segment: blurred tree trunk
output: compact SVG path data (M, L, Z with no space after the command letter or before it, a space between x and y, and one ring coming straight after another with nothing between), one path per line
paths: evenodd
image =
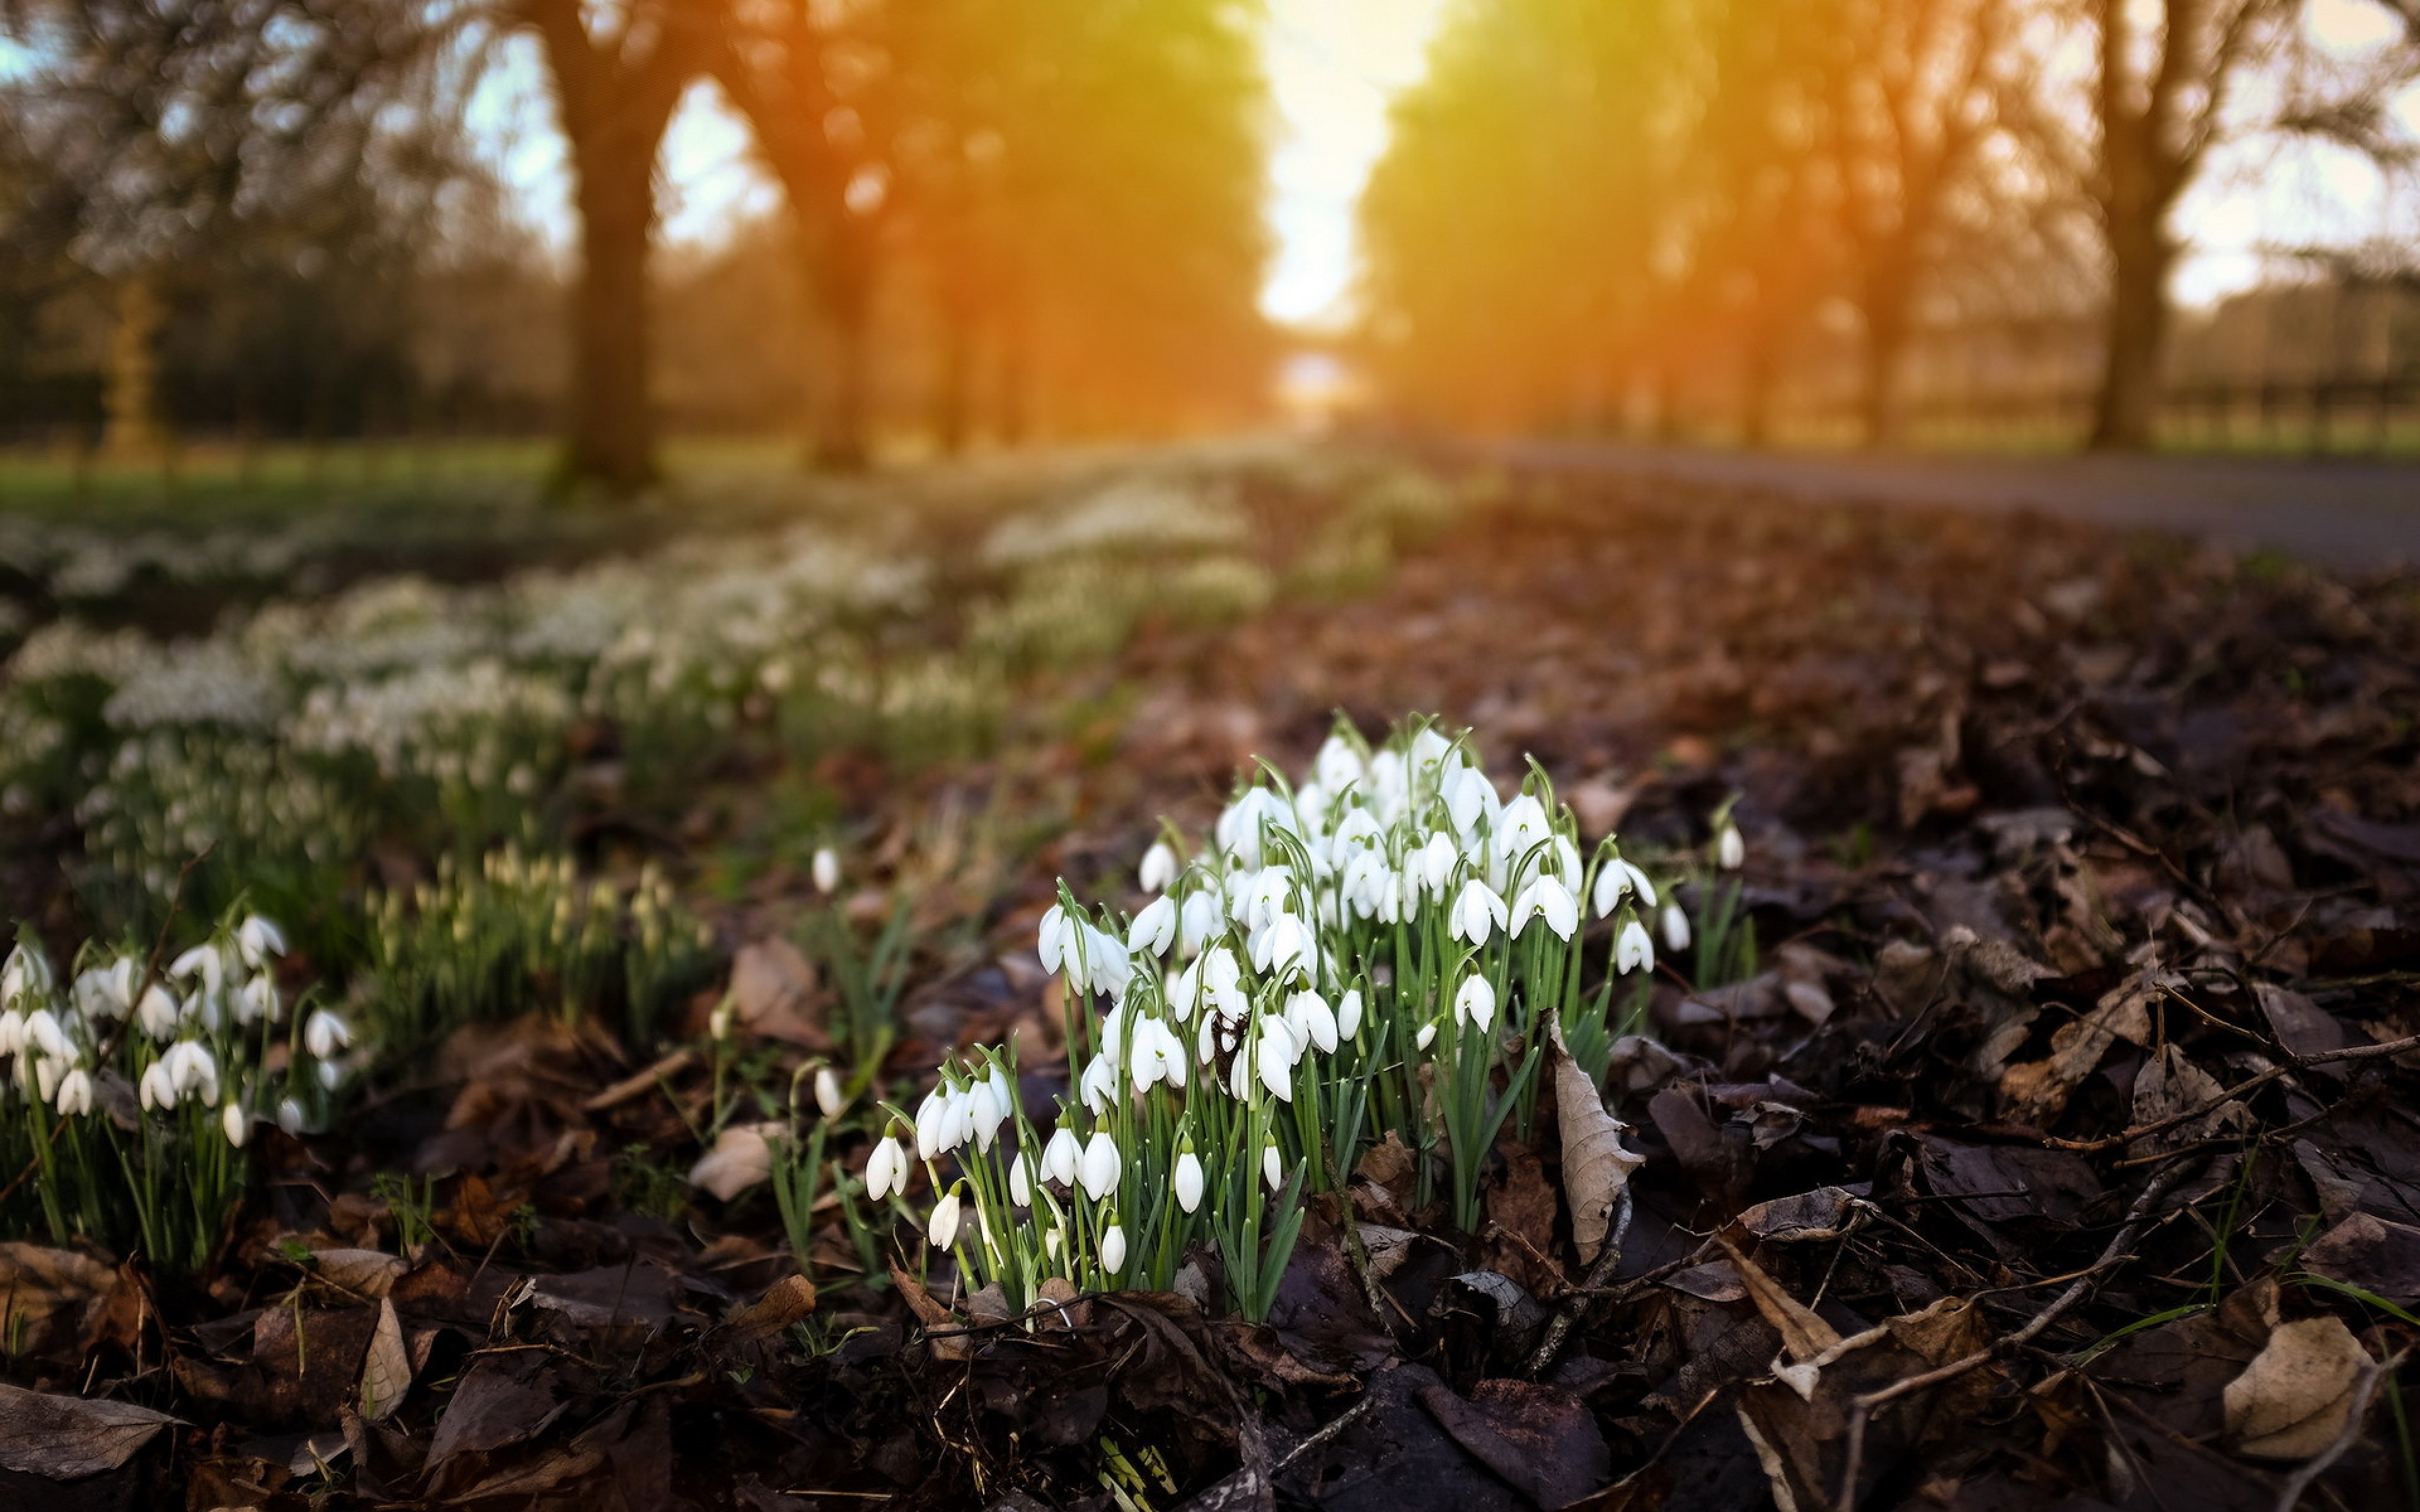
M563 130L570 150L581 231L582 263L571 308L574 371L559 485L595 484L614 496L628 496L657 480L656 426L649 388L648 270L657 209L653 177L661 137L684 92L706 62L714 27L698 5L638 4L624 15L617 29L592 36L579 0L520 0L520 15L542 40Z
M1859 411L1862 442L1870 449L1899 446L1905 439L1904 409L1900 403L1899 378L1910 332L1911 270L1887 258L1874 258L1863 271L1859 306L1865 336L1860 375Z
M2103 365L2087 445L2096 451L2148 448L2153 438L2167 316L2165 284L2177 252L2167 219L2223 125L2235 76L2277 27L2297 13L2297 0L2160 0L2149 9L2127 0L2089 0L2098 40L2093 102L2099 139L2089 186L2111 259L2112 281L2106 313Z
M128 459L151 455L161 444L157 385L159 363L157 343L165 314L152 273L140 270L123 276L116 284L104 409L103 452L116 458Z
M871 461L870 427L874 254L862 225L851 220L834 227L824 247L808 252L809 286L817 289L830 335L830 368L816 419L813 455L814 465L837 471L861 471Z

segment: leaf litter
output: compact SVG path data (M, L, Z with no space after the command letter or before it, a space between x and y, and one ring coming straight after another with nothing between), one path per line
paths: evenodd
M1810 507L1740 491L1479 477L1457 521L1359 597L1291 599L1225 630L1156 624L1108 665L1046 673L1026 693L1058 714L989 759L834 783L902 887L946 849L959 933L916 947L893 1067L1019 1026L1035 1048L1055 1041L1053 989L1027 955L1054 878L1114 897L1160 817L1198 827L1248 756L1298 764L1339 708L1367 725L1427 708L1536 754L1591 828L1687 848L1728 796L1748 843L1730 949L1669 950L1603 1093L1558 1044L1547 1117L1498 1148L1480 1234L1418 1204L1408 1151L1381 1145L1311 1218L1266 1325L1222 1317L1198 1275L1166 1294L1059 1295L1014 1319L892 1230L866 1255L829 1192L805 1209L815 1275L800 1276L767 1188L780 1104L699 1137L715 1067L543 1017L460 1030L430 1062L438 1086L311 1141L264 1135L270 1187L208 1275L174 1281L87 1253L0 1244L0 1472L82 1499L225 1505L1780 1508L2403 1506L2420 1479L2400 1388L2420 1307L2420 581L2366 580L2031 519ZM780 936L803 878L754 889L732 918L738 1035L783 1079L829 1049L841 985ZM1037 840L977 875L934 813L1009 815ZM1064 1057L1029 1054L1029 1102L1065 1088ZM692 1179L649 1198L648 1162Z

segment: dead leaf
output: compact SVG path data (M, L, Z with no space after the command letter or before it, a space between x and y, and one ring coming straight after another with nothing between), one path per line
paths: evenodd
M370 1249L339 1248L316 1251L312 1257L314 1274L322 1282L360 1299L375 1301L387 1298L396 1281L410 1268L403 1257Z
M769 1179L773 1159L768 1136L786 1132L779 1121L729 1126L719 1134L713 1149L694 1165L688 1177L690 1185L704 1189L726 1203L752 1186Z
M2160 1046L2138 1072L2134 1086L2133 1122L2137 1127L2152 1125L2208 1105L2226 1090L2214 1077L2189 1059L2179 1047L2172 1043ZM2134 1143L2146 1152L2169 1150L2212 1135L2224 1127L2242 1127L2249 1121L2249 1113L2240 1102L2228 1100L2197 1117L2145 1136Z
M183 1421L168 1414L127 1403L30 1391L0 1383L0 1468L64 1482L121 1468L166 1426Z
M1780 1285L1726 1238L1716 1240L1760 1313L1780 1333L1784 1348L1795 1362L1804 1364L1839 1344L1842 1338L1831 1325L1790 1295Z
M112 1266L78 1252L14 1242L0 1244L0 1336L11 1353L46 1355L77 1348L102 1312L119 1279Z
M1611 1453L1591 1413L1578 1397L1559 1387L1519 1380L1480 1381L1466 1400L1441 1384L1422 1387L1417 1396L1448 1433L1468 1452L1542 1507L1561 1507L1601 1489L1611 1477Z
M412 1382L411 1364L393 1301L381 1299L379 1317L365 1361L358 1396L360 1416L374 1422L390 1414L398 1407Z
M2341 1433L2352 1406L2358 1380L2373 1362L2340 1319L2324 1316L2282 1324L2242 1374L2224 1388L2226 1429L2242 1454L2261 1458L2304 1459L2324 1450Z
M2000 1077L2000 1091L2010 1101L2012 1116L2040 1125L2046 1122L2063 1109L2071 1091L2095 1071L2107 1052L2121 1041L2144 1045L2152 1036L2149 1005L2165 995L2174 979L2164 974L2149 971L2102 997L2094 1010L2054 1032L2050 1056L2041 1060L2009 1066Z
M1606 1111L1601 1095L1591 1078L1580 1069L1564 1045L1559 1024L1550 1023L1559 1120L1562 1143L1562 1180L1579 1260L1592 1265L1606 1242L1614 1211L1633 1172L1644 1164L1644 1157L1623 1149L1619 1134L1627 1127Z
M803 1275L793 1274L777 1281L758 1302L737 1312L723 1325L721 1340L732 1344L755 1343L778 1335L814 1313L818 1299L815 1286Z

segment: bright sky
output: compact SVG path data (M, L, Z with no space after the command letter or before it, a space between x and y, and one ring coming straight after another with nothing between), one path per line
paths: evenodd
M1443 12L1445 0L1271 0L1264 56L1284 132L1271 161L1270 223L1278 239L1278 254L1260 302L1266 314L1284 322L1342 321L1355 270L1354 205L1370 170L1387 146L1386 111L1391 96L1421 77L1426 46Z

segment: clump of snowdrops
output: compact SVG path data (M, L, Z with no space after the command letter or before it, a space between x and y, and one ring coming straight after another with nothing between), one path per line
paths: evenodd
M693 916L652 862L627 891L607 878L582 879L570 855L531 856L510 844L487 854L473 871L441 855L434 882L372 896L368 902L371 972L364 995L369 1025L383 1046L405 1051L428 1044L466 1022L511 1017L535 1009L552 1009L567 1020L600 1013L633 1045L651 1045L669 1013L711 979L720 958L712 927Z
M901 1110L868 1159L867 1188L876 1200L903 1190L921 1163L937 1195L927 1236L970 1275L1026 1306L1053 1277L1080 1288L1167 1288L1197 1247L1214 1249L1229 1300L1249 1318L1264 1317L1300 1226L1303 1194L1340 1186L1367 1145L1392 1135L1415 1154L1421 1206L1442 1186L1460 1228L1476 1229L1487 1155L1508 1119L1528 1120L1551 1037L1601 1082L1613 1033L1608 1018L1615 980L1652 969L1656 887L1610 837L1583 852L1575 818L1535 763L1514 789L1499 788L1479 764L1470 740L1417 720L1375 748L1342 722L1296 785L1264 770L1238 794L1189 856L1173 834L1150 848L1138 879L1152 900L1131 918L1084 908L1065 887L1040 925L1040 957L1066 980L1070 1064L1081 1070L1046 1140L1020 1104L1014 1045L954 1055L913 1117ZM1583 917L1611 921L1603 983L1582 992Z
M205 939L161 964L162 954L87 941L61 974L30 931L23 931L0 971L0 1238L45 1232L54 1244L86 1238L116 1251L137 1249L154 1264L177 1272L198 1272L225 1233L249 1183L245 1149L259 1119L273 1119L291 1134L318 1125L355 1068L352 1026L329 1010L289 1002L277 983L275 963L287 948L283 933L266 918L231 915Z

